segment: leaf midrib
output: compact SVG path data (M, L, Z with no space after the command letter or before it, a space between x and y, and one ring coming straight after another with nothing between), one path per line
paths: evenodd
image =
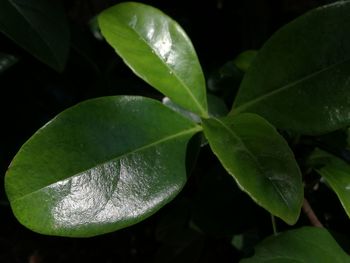
M274 180L270 180L268 176L265 175L265 170L261 165L260 163L254 155L246 146L246 145L243 140L230 129L225 123L218 119L213 119L216 121L224 127L232 136L238 140L246 151L256 164L258 168L260 171L264 176L272 185L275 190L280 196L281 198L288 208L290 208L290 206L288 202L273 181Z
M167 69L171 70L172 74L179 82L184 88L185 90L195 103L198 109L200 110L202 117L207 118L209 117L207 112L208 111L203 108L199 102L195 97L191 90L183 80L178 76L176 72L173 68L169 67L167 63L165 63L160 54L150 46L146 39L134 28L127 24L127 28L129 28L131 32L133 32L137 35L140 40L142 40L151 51L150 54L155 54L156 56ZM113 17L122 25L126 24L124 22L113 16ZM171 21L176 24L178 24L174 21Z
M273 96L290 88L292 88L303 82L318 76L318 75L330 70L331 70L336 67L346 63L350 61L350 58L346 58L336 63L330 65L322 69L316 71L303 77L283 86L273 90L263 95L249 101L237 107L233 107L233 113L236 114L246 110L248 108L252 105L261 101L269 98Z
M72 178L77 177L96 167L101 166L110 162L112 162L123 158L127 156L147 149L157 145L171 140L177 138L193 133L194 134L202 130L202 127L198 125L190 129L184 130L180 132L167 136L163 138L139 147L133 150L128 151L116 157L98 164L94 165L94 166L79 172L77 172L73 175L61 179L57 181L40 188L24 195L15 199L11 200L13 202L21 200L30 196L61 181L69 179L74 179Z

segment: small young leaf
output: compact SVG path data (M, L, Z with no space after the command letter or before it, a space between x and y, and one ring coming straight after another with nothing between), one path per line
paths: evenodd
M22 224L37 232L50 235L84 237L107 233L137 223L154 213L172 199L182 188L186 180L185 154L187 141L202 128L156 101L140 97L119 96L121 97L105 97L84 102L63 112L42 128L25 143L15 157L10 166L5 177L6 191L15 215Z
M180 26L174 21L159 10L155 8L139 3L128 2L116 5L102 12L98 18L99 24L103 35L109 43L124 60L127 65L141 78L160 91L176 103L185 108L203 117L208 117L204 77L197 56L190 40Z
M234 60L235 65L241 70L244 72L247 72L250 66L254 60L258 52L259 51L253 50L246 50L238 55Z
M350 262L350 258L340 247L326 229L323 228L307 227L288 231L277 235L269 237L256 246L256 251L254 256L250 258L241 260L241 263L275 263L279 262L288 263L309 263L313 262L332 263L341 263Z
M222 119L211 119L203 120L204 133L208 140L210 146L227 171L234 177L240 187L251 196L253 200L271 213L279 217L289 224L293 224L297 221L301 208L303 197L303 189L300 171L292 153L287 143L267 121L257 115L248 113Z
M2 73L11 67L18 62L18 58L12 55L3 53L0 53L0 74Z
M209 90L216 93L218 92L227 94L227 96L233 93L238 89L239 85L242 80L244 73L238 68L234 62L235 61L228 61L223 65L219 68L214 71L209 75L207 83L208 90Z
M23 48L29 52L38 59L46 64L59 71L63 70L68 56L69 46L69 29L63 9L59 1L33 0L0 0L0 32L2 32Z
M232 114L243 112L251 112L261 115L278 128L292 130L304 134L317 134L329 132L350 125L350 102L349 104L350 90L349 74L350 70L350 1L340 1L333 4L318 8L298 18L277 31L266 43L259 52L248 71L243 80L232 110Z
M211 94L207 94L208 106L209 116L212 117L222 117L227 115L229 111L224 101L220 98L216 96Z
M337 195L348 216L350 217L350 165L344 161L337 157L319 149L316 149L310 158L309 162L315 166L316 170L326 181L335 192Z

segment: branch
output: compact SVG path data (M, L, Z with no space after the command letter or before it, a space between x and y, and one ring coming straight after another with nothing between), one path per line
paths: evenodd
M322 223L319 220L314 212L307 199L305 197L304 199L302 209L304 213L305 213L309 220L312 226L319 227L324 227Z

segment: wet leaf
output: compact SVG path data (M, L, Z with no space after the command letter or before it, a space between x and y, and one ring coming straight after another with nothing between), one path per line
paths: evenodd
M123 59L128 66L140 77L173 101L184 108L197 114L202 117L208 117L205 85L205 81L197 56L190 40L180 25L159 10L155 8L139 3L128 2L116 5L102 12L98 18L101 31L107 41Z
M121 96L119 97L107 97L86 101L63 112L35 133L21 148L10 165L5 177L6 191L15 215L22 224L37 232L50 235L71 236L79 237L92 236L117 230L141 221L154 213L171 200L182 188L186 181L185 155L187 143L192 136L202 128L154 100L138 97Z

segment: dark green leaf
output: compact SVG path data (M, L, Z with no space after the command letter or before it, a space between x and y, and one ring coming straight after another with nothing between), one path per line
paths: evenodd
M190 40L180 26L173 20L157 9L140 3L133 3L132 2L119 4L106 10L99 17L99 23L102 33L108 42L124 60L129 67L139 76L179 105L203 117L208 117L205 87L205 81L197 56Z
M229 61L219 68L210 74L207 85L209 90L213 92L224 92L228 95L231 94L237 90L241 81L243 77L243 72L235 65L234 61Z
M232 105L235 96L238 90L244 74L235 64L233 61L229 61L219 68L211 73L208 78L207 85L209 90L224 99L227 105Z
M318 8L298 18L275 33L259 52L244 78L234 104L232 113L247 112L259 113L278 128L296 131L305 134L319 134L335 130L350 124L350 105L349 101L350 93L350 83L349 79L350 65L350 1L341 1L330 5Z
M203 120L204 132L213 151L226 169L235 179L240 187L251 196L254 201L273 214L279 217L289 224L294 224L298 218L303 200L303 189L300 171L292 153L287 143L267 121L255 114L242 114L236 116L223 119L211 119Z
M243 192L239 188L231 176L229 176L219 162L211 162L210 169L203 174L201 174L198 180L198 189L195 194L195 201L192 208L192 219L195 225L203 232L215 236L223 237L222 236L230 237L234 234L241 233L250 228L256 225L256 209L257 207L253 201ZM259 218L260 222L265 220L263 218ZM266 212L269 221L270 216Z
M241 263L279 263L277 262L286 263L310 263L314 262L331 263L341 263L350 262L350 258L340 247L326 229L322 228L306 227L285 232L278 235L269 237L258 245L257 244L255 255L251 258L242 260Z
M91 236L113 231L137 223L154 213L173 198L181 189L186 181L185 155L187 142L201 128L154 100L138 97L121 96L100 98L84 102L63 112L42 128L26 142L12 161L5 178L6 191L15 215L21 223L33 230L43 234L69 236Z
M37 58L58 71L62 71L65 65L67 59L69 47L69 30L64 11L59 1L33 0L0 0L0 31L6 35Z
M258 52L255 50L246 50L238 55L234 60L235 65L241 70L244 72L248 72L247 71L254 60Z
M91 32L95 39L99 40L99 41L103 40L103 35L102 37L101 31L99 27L98 20L97 16L95 17L94 17L90 20L88 24L89 24L89 27Z
M229 111L224 101L220 98L211 94L207 94L208 106L209 116L212 117L222 117L227 115Z
M0 53L0 74L7 70L7 69L11 67L18 62L18 58L12 55L3 53Z
M167 263L187 262L192 263L197 261L204 247L204 236L190 228L189 222L192 204L190 199L176 199L159 218L155 233L158 244L157 247L157 251L154 257L154 262Z
M348 216L350 217L350 165L344 161L337 157L319 149L316 149L310 158L310 163L315 166L316 170L326 181L335 192L340 200Z

